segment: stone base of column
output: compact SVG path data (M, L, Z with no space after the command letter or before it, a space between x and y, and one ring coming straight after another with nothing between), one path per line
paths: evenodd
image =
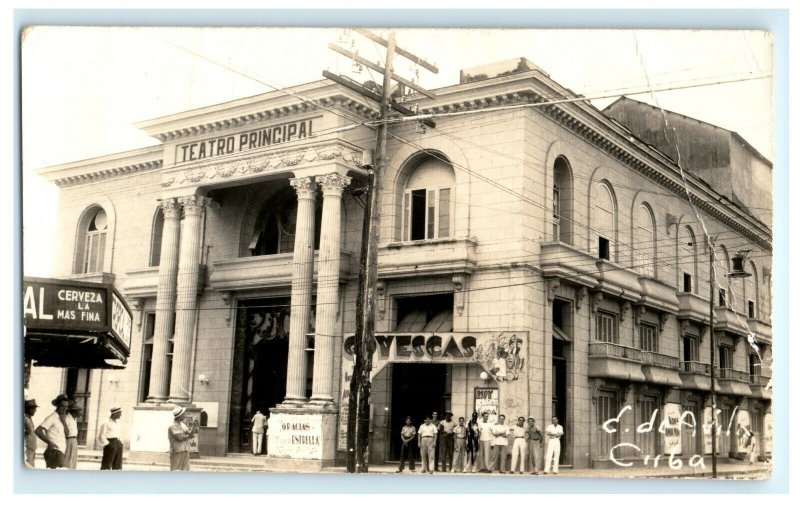
M170 446L167 432L174 420L172 412L176 405L172 404L151 404L146 403L133 407L129 461L151 463L168 463ZM191 404L183 404L187 408L184 421L190 428L194 425L198 426L198 432L190 441L190 458L199 458L199 438L200 414L202 409Z
M285 397L283 402L279 404L276 408L280 408L293 409L306 406L309 402L308 398L302 397L296 398L292 398L288 397Z
M331 409L338 410L332 398L318 398L312 397L307 404L309 408L326 410Z
M287 408L280 406L271 409L268 424L268 455L265 462L267 469L278 471L318 472L323 468L335 465L337 437L337 410L333 409L322 411L319 407Z

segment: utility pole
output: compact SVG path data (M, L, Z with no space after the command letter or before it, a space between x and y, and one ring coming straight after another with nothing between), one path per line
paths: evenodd
M718 429L716 415L716 380L715 365L716 341L714 327L714 294L716 281L715 270L715 241L710 240L710 284L709 307L710 357L710 369L711 387L710 391L711 411L712 428L711 432L712 466L712 478L717 479L717 431Z
M386 47L385 67L381 67L353 53L335 45L328 46L333 50L346 56L356 62L383 73L383 83L380 98L380 112L376 143L374 165L369 168L367 198L364 213L359 269L358 292L356 306L356 332L354 342L354 366L349 393L347 439L347 473L367 473L369 464L369 430L372 357L375 349L374 330L375 295L377 280L378 245L380 234L382 177L387 165L388 126L386 122L393 108L403 113L407 110L394 104L391 95L392 80L434 99L434 94L407 80L393 74L393 60L396 53L434 72L439 72L436 67L406 51L395 47L394 31L390 30L388 38L384 39L366 30L356 30L363 36ZM325 76L371 99L375 99L375 95L343 79L324 72Z

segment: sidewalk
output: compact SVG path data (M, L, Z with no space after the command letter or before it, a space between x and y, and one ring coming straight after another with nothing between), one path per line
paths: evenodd
M706 462L706 468L691 468L684 464L681 469L671 469L667 461L663 459L657 468L635 464L631 467L602 469L582 469L562 468L559 474L540 475L522 474L444 473L422 474L419 468L413 473L407 470L401 474L397 474L397 465L371 465L369 469L370 474L415 475L424 478L434 477L445 478L468 475L474 478L510 477L517 478L653 478L711 478L710 460ZM264 456L235 455L224 457L202 457L191 461L191 472L250 472L281 473L267 470L264 466ZM744 463L721 463L717 465L718 479L768 479L771 472L771 465L767 463L758 463L751 465ZM79 452L78 470L99 470L102 451L84 450ZM126 450L123 466L123 471L168 471L169 467L165 464L129 463ZM324 469L321 473L346 473L345 467L336 466ZM40 452L37 454L36 469L44 469L45 465Z

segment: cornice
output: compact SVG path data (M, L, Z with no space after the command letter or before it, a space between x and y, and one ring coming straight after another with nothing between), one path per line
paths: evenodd
M347 110L366 121L377 119L379 115L379 110L368 106L362 101L342 93L338 93L323 97L313 97L314 103L302 102L265 108L259 111L243 113L215 119L211 121L206 120L199 123L176 128L170 128L163 131L154 131L153 127L146 127L147 133L162 142L167 142L188 137L222 131L237 127L250 125L266 121L283 118L308 112L323 111L327 108L335 108ZM179 122L187 123L194 118L186 118ZM217 116L225 112L220 110Z
M536 107L536 109L615 159L626 165L680 197L688 200L686 186L692 194L692 203L707 214L747 237L766 250L772 251L771 232L767 226L755 217L733 205L723 203L724 197L691 173L683 171L668 157L653 147L636 141L628 130L612 121L591 105L584 102L572 102ZM527 79L504 82L506 90L490 96L445 101L446 96L440 94L438 102L420 108L420 114L432 114L486 109L512 105L533 104L580 97L566 90L550 90L547 96L539 90L533 88L531 80L538 75L527 75ZM509 91L508 84L516 85L516 89ZM591 115L590 119L580 115ZM480 89L468 90L475 93Z
M36 173L60 187L68 187L109 178L152 170L160 169L163 164L162 155L164 146L158 145L151 147L59 165L38 169Z

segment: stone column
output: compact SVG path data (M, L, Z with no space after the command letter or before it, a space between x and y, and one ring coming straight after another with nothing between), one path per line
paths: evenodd
M290 184L297 191L298 201L293 260L290 327L285 405L300 405L307 403L306 390L307 366L306 359L306 333L309 328L313 275L315 222L315 203L316 185L311 177L290 179Z
M351 182L351 178L334 173L315 177L323 192L323 202L316 305L316 327L313 384L311 404L326 406L333 406L333 376L334 342L337 331L337 311L339 303L339 286L341 231L341 211L343 190Z
M181 207L176 198L171 198L161 202L161 208L164 218L160 256L153 347L148 397L147 401L157 403L164 402L168 396L169 361L167 356L169 340L173 336L174 326L174 318L180 232Z
M175 403L189 402L191 357L195 326L201 252L201 228L204 208L210 199L202 196L193 195L186 197L178 198L184 209L184 225L181 236L179 266L177 280L176 317L169 401Z

